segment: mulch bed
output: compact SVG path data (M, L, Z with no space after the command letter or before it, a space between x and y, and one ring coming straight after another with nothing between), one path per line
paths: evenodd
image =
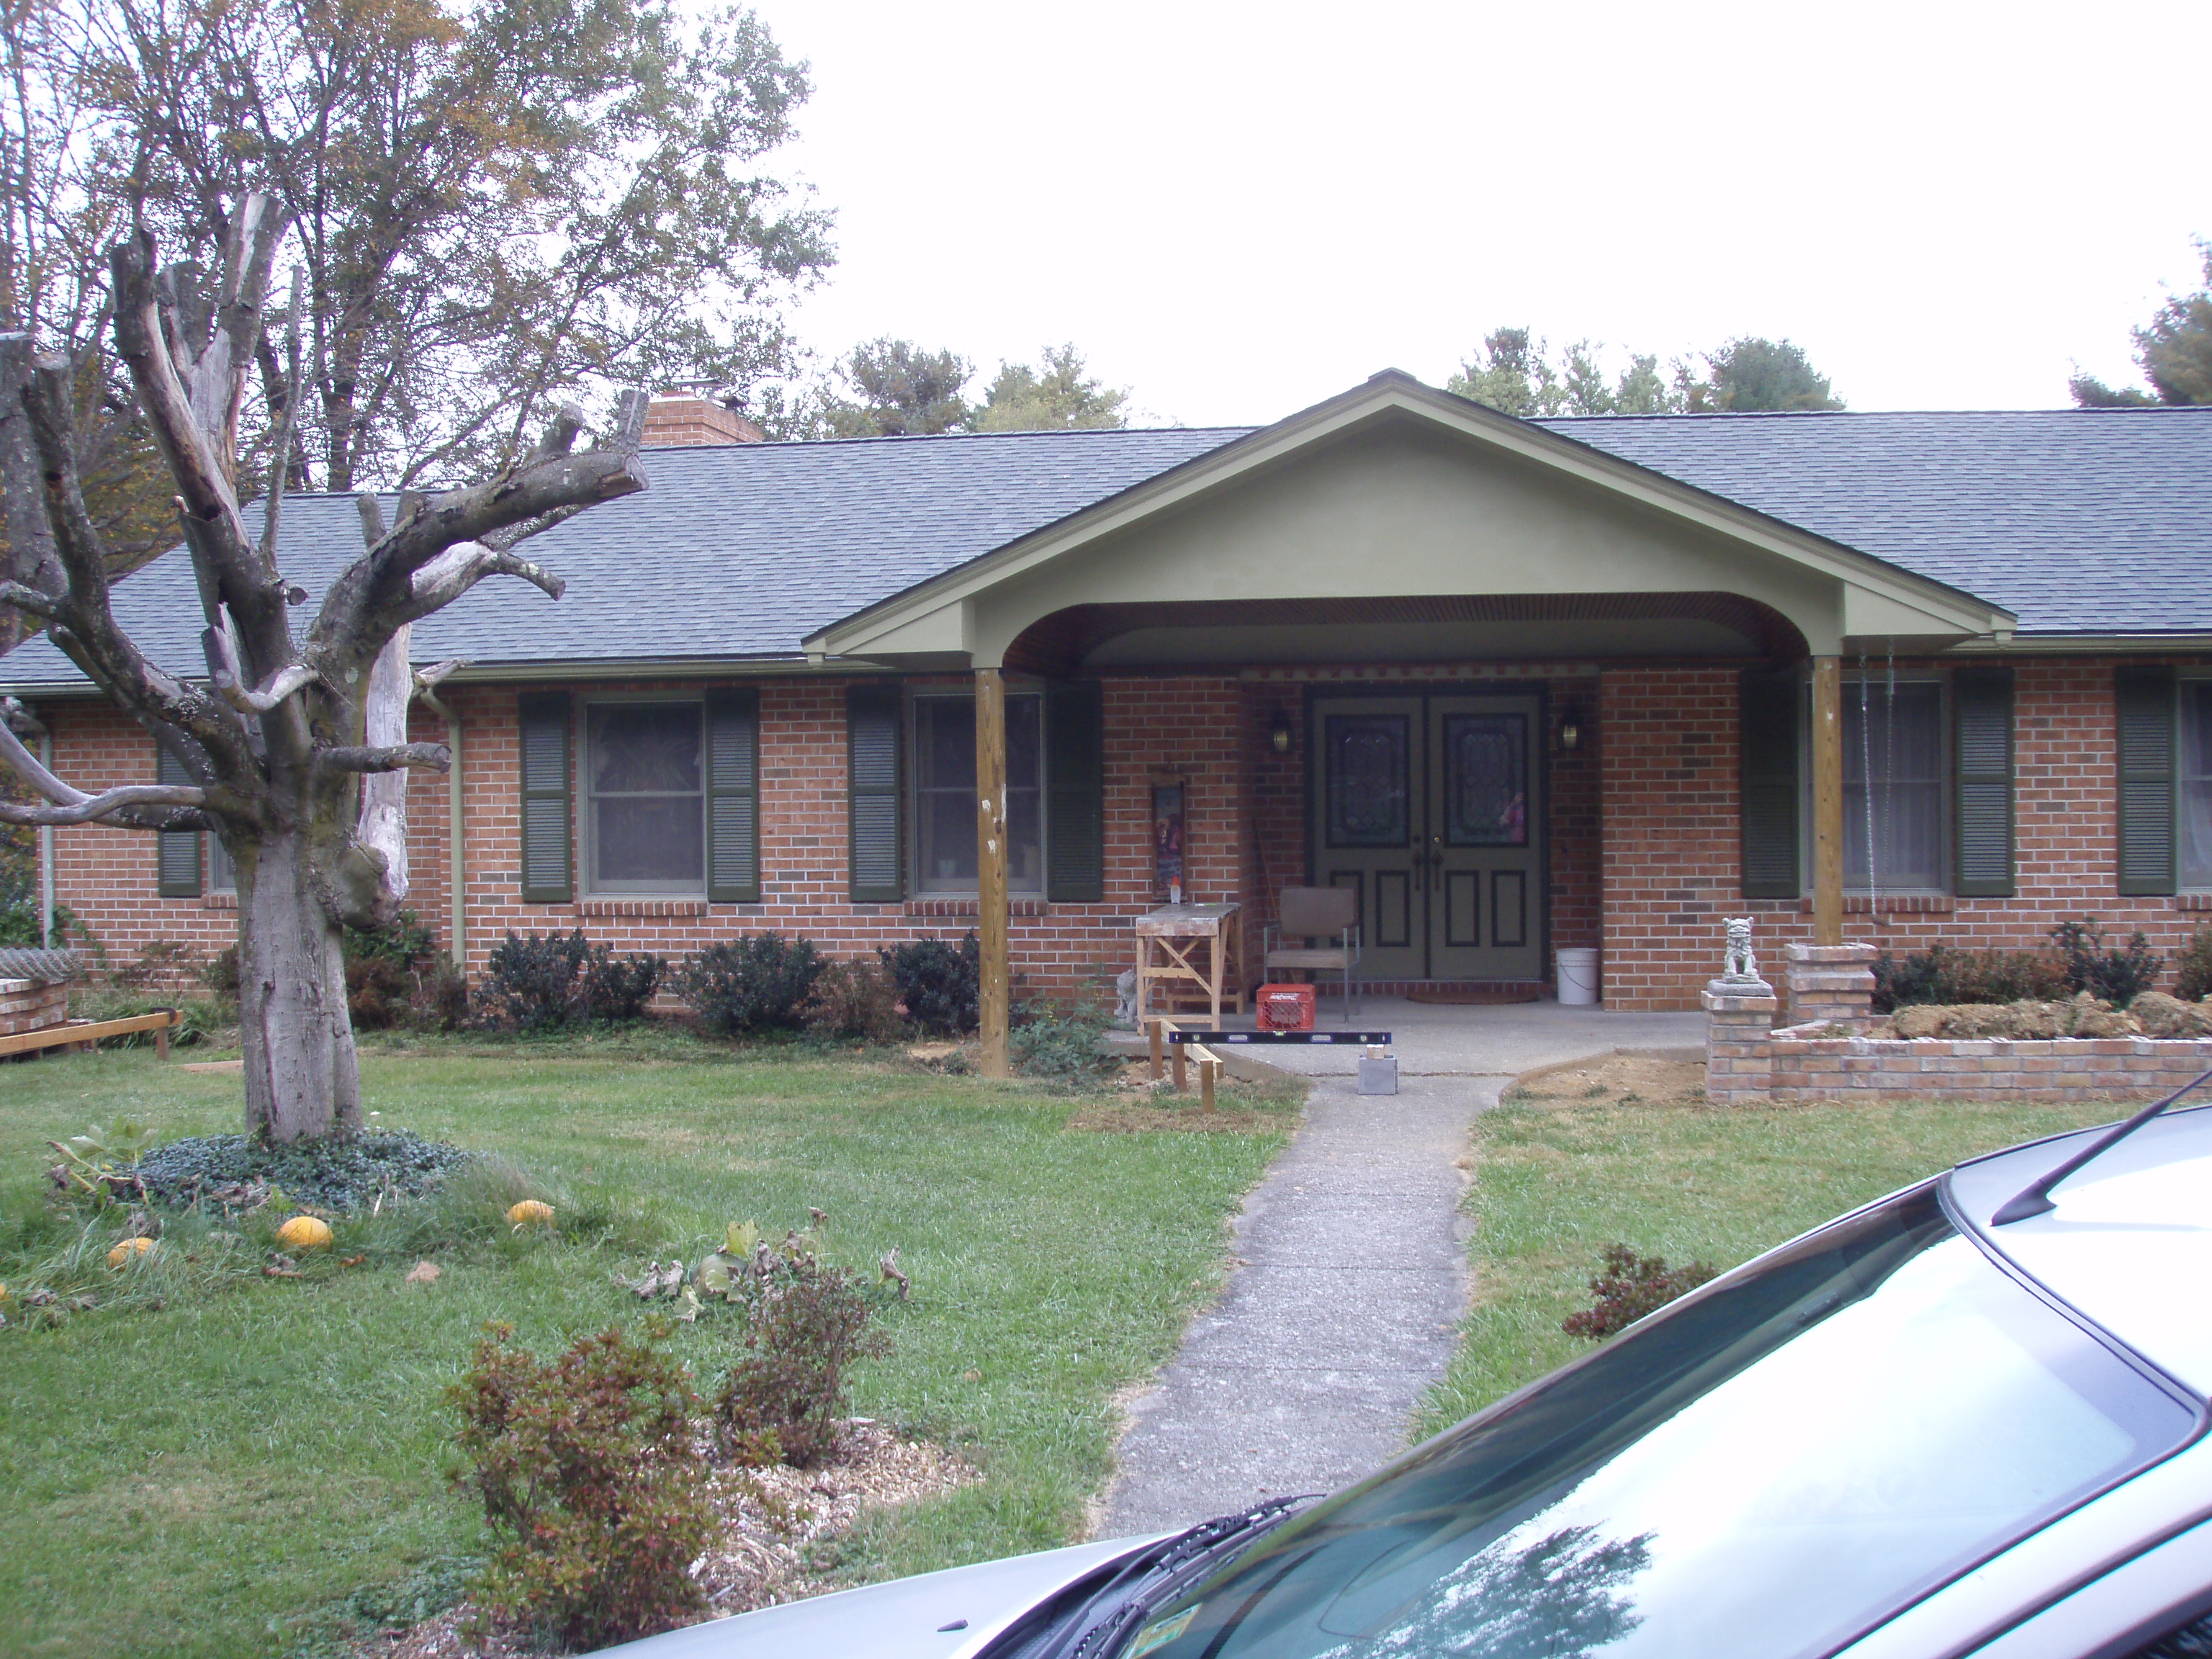
M732 1468L717 1471L711 1480L712 1502L725 1527L720 1537L691 1569L708 1598L702 1621L824 1594L841 1586L811 1576L808 1564L812 1547L850 1529L864 1513L944 1495L981 1479L979 1472L955 1454L931 1443L902 1439L891 1429L866 1419L849 1422L836 1458L812 1469ZM474 1642L462 1633L474 1610L465 1602L405 1632L369 1639L355 1649L362 1659L469 1659L472 1656L495 1656L499 1659L545 1659L518 1635L500 1632Z

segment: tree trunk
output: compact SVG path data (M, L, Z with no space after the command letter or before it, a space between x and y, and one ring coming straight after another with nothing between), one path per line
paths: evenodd
M258 845L234 848L240 907L240 1007L248 1130L281 1142L359 1132L362 1123L357 1055L349 1016L340 926L331 918L315 890L306 838L295 830L269 833Z

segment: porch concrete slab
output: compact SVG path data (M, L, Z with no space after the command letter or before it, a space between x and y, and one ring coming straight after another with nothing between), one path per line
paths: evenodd
M1513 1075L1538 1066L1594 1057L1623 1048L1674 1048L1702 1054L1705 1034L1704 1012L1617 1012L1549 1001L1501 1006L1448 1006L1412 1002L1399 995L1364 997L1358 1018L1347 1022L1333 999L1323 1000L1316 1031L1389 1030L1401 1077ZM1354 1045L1271 1044L1243 1051L1279 1068L1311 1076L1354 1076L1361 1049ZM1255 1020L1250 1015L1223 1017L1224 1030L1252 1030ZM1140 1036L1121 1037L1119 1046L1141 1053L1146 1040Z

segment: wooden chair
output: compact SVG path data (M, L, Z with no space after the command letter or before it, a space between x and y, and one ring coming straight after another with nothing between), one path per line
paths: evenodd
M1296 888L1283 889L1279 896L1276 921L1263 930L1263 970L1271 980L1277 968L1339 971L1343 975L1346 1020L1352 1020L1358 988L1355 970L1362 955L1357 890L1351 887ZM1285 940L1303 940L1303 945L1287 945Z

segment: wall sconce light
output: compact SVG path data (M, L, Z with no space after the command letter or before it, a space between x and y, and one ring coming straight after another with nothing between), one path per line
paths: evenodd
M1578 709L1571 708L1564 713L1559 732L1559 744L1562 751L1571 754L1579 750L1584 732L1583 718Z
M1276 710L1268 734L1268 746L1273 753L1279 756L1288 755L1291 750L1293 740L1292 726L1287 711L1279 708Z

